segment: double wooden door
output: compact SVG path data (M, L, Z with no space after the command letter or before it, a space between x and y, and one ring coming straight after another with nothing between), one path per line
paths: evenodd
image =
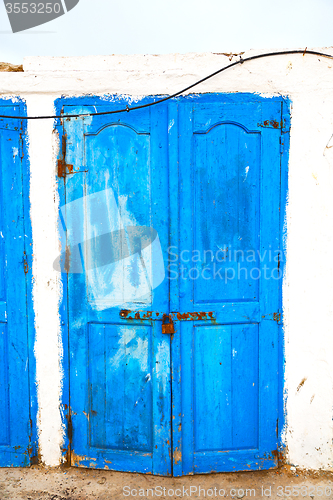
M62 202L61 215L64 237L62 264L65 284L64 305L68 315L68 345L70 401L68 419L71 423L71 465L171 475L272 468L277 465L279 398L279 337L281 274L280 222L281 212L281 139L283 132L283 100L247 95L216 95L186 97L133 112L64 120L59 186ZM62 109L66 115L126 108L128 101L117 98L109 101L82 98L65 105Z

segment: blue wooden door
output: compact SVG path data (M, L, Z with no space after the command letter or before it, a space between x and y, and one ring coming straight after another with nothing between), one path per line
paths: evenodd
M269 468L277 466L278 422L278 343L280 295L280 171L281 101L241 95L220 97L212 96L185 99L178 104L179 168L178 200L174 200L178 207L179 220L177 232L178 248L172 251L173 271L178 263L178 281L172 282L174 302L171 309L183 312L212 312L213 321L178 321L172 355L174 366L173 403L175 419L173 421L174 475Z
M168 312L168 280L164 279L163 253L167 256L168 232L167 121L166 107L155 107L132 114L96 117L89 120L65 120L66 146L65 204L61 215L67 234L67 261L64 255L64 262L68 267L68 295L70 374L70 397L72 428L71 465L163 474L171 474L171 457L169 452L171 440L170 375L170 337L161 334L161 320L138 319L128 320L121 316L121 310ZM127 104L118 100L114 105L86 107L64 106L65 114L97 110L116 109Z
M231 96L212 95L180 98L166 104L135 112L64 120L63 146L59 171L63 204L61 216L66 238L61 266L68 274L68 306L71 421L72 425L71 464L80 466L175 475L270 468L277 465L279 394L279 338L281 257L280 234L282 100L245 95ZM99 100L63 106L66 114L122 108L128 103L118 99L106 105ZM161 320L164 313L171 315L175 326L174 336L163 335ZM105 247L113 249L111 253L103 254Z
M31 253L29 225L25 211L28 207L27 202L28 195L27 188L28 179L22 163L23 154L22 125L21 120L1 118L0 123L0 261L1 265L0 282L0 429L0 466L4 467L29 465L32 448L31 435L31 424L35 415L31 412L29 383L32 359L28 355L33 349L28 336L28 308L32 305L28 302L30 295L26 280L30 275L28 257ZM20 116L24 111L23 105L2 101L0 105L0 114Z

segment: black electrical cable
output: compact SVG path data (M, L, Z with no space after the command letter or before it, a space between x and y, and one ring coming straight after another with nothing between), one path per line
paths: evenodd
M214 72L191 85L171 95L153 102L138 106L128 107L118 110L100 112L65 115L43 116L32 116L28 117L24 116L16 116L0 115L0 118L19 119L26 120L49 119L73 118L106 115L127 112L145 108L156 105L176 97L193 88L194 87L232 67L249 61L272 56L296 54L302 54L303 56L306 54L329 58L333 60L333 55L318 52L305 49L306 50L294 50L265 53L245 58L243 59L240 55L240 59Z

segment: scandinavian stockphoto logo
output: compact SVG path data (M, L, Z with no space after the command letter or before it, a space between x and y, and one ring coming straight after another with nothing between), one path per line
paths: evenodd
M27 0L12 1L4 0L5 7L7 12L13 33L20 32L39 25L44 24L57 18L63 15L74 8L79 2L79 0L70 0L26 1Z
M67 249L54 261L54 269L58 271L73 274L85 274L90 303L98 310L102 310L114 305L119 305L130 302L143 301L150 302L152 290L161 284L165 277L165 271L162 250L157 231L151 227L140 225L133 213L133 202L128 196L120 195L115 196L114 191L109 188L77 199L61 207L60 214L61 222L60 233L62 248Z
M109 188L79 198L62 206L60 212L61 223L60 227L61 247L63 251L54 262L54 269L60 272L71 274L84 274L90 304L98 311L114 306L137 302L150 303L153 291L162 283L166 276L162 249L157 231L152 227L140 224L140 220L135 216L139 202L133 195L120 195ZM215 251L208 249L179 250L176 246L168 246L167 251L167 280L197 281L197 287L207 289L208 282L222 295L228 296L229 289L239 289L248 297L257 297L259 280L278 280L282 278L281 266L282 260L281 250L269 248L260 249L247 249L242 239L237 233L230 244L220 243Z

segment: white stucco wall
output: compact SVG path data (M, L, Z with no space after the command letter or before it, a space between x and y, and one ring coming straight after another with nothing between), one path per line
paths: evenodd
M256 92L266 95L286 95L292 100L292 120L289 171L289 200L287 210L287 263L283 291L283 301L285 330L286 424L284 439L287 446L289 463L304 468L332 468L333 460L332 432L333 394L333 262L333 138L333 61L320 57L296 55L263 59L239 65L195 88L192 92ZM53 121L29 121L29 148L31 175L31 213L33 232L33 247L34 301L37 335L36 346L39 417L39 443L42 459L46 465L58 465L61 458L60 450L62 431L59 405L62 380L60 326L58 307L62 292L58 274L53 270L53 262L59 253L57 218L58 202L56 173L57 139L52 133ZM173 93L229 63L228 57L216 54L160 55L158 56L111 56L72 58L26 58L24 64L25 73L0 73L0 94L8 96L20 96L27 100L28 115L54 114L54 100L63 95L69 96L89 94L98 95L119 93L135 96ZM316 50L333 54L332 48ZM243 53L244 58L256 52Z

